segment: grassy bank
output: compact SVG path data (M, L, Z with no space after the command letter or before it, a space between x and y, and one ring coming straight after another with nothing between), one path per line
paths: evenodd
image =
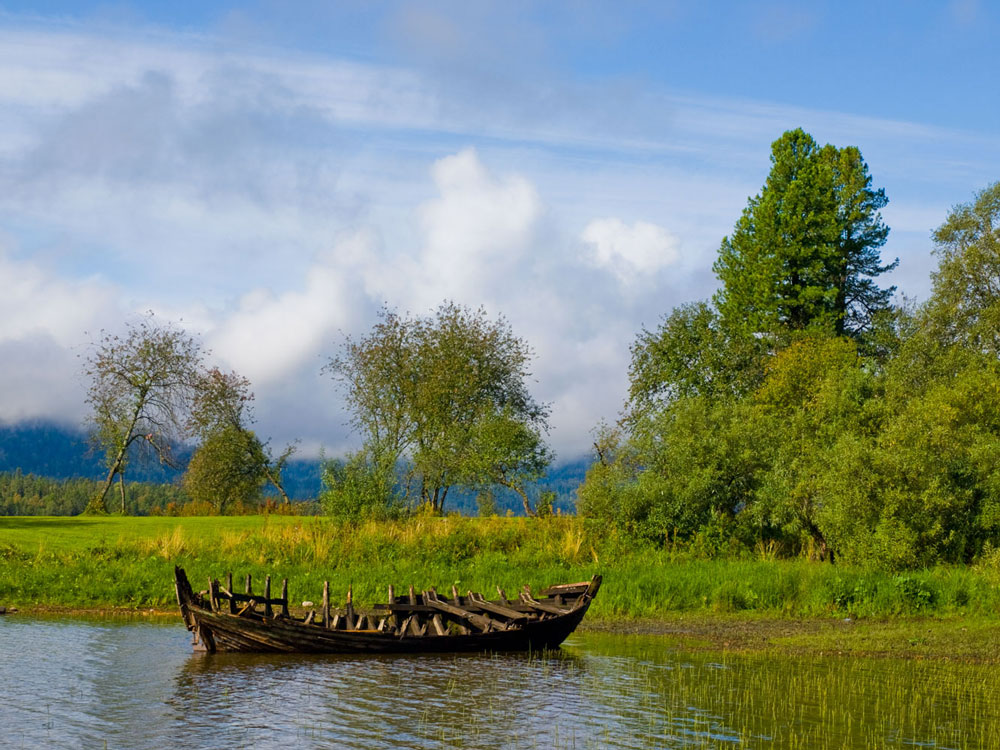
M100 518L26 517L0 518L0 605L24 607L106 608L111 607L158 608L172 605L172 565L182 564L196 585L231 570L237 575L288 577L293 600L317 599L327 578L339 603L351 583L358 603L382 601L387 585L492 590L496 584L515 592L525 582L533 587L604 574L605 585L591 612L595 620L669 618L679 613L713 615L739 613L781 618L849 617L864 618L920 615L992 618L1000 616L1000 571L995 567L944 567L900 573L850 568L797 560L772 560L763 555L744 559L700 560L681 548L663 549L637 543L567 516L538 520L515 518L416 518L404 522L345 525L321 518L262 516L209 518Z

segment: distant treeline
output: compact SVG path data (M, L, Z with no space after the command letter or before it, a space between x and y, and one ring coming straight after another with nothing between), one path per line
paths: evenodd
M100 481L86 478L60 479L24 474L19 469L12 472L0 472L0 515L76 515L82 512L100 486ZM169 507L178 508L188 504L189 500L183 490L173 485L143 482L129 483L126 489L126 504L135 515L148 515L166 512Z
M102 456L92 450L85 433L80 429L51 422L33 420L12 424L0 424L0 472L15 473L41 480L74 480L58 484L67 487L82 487L80 480L101 480L107 475ZM127 496L169 497L165 502L134 503L138 514L147 515L156 507L165 508L170 501L181 507L191 501L179 484L192 449L185 445L175 449L181 464L181 469L172 469L161 464L136 462L127 486L135 482L136 486L127 491ZM583 478L589 461L578 459L554 466L538 484L542 488L556 493L555 509L569 514L575 508L576 490ZM289 495L296 500L316 500L322 492L321 478L323 462L319 459L293 459L284 467L283 480ZM475 515L478 511L476 493L455 491L450 509L465 515ZM520 499L511 491L500 488L496 494L497 510L502 514L509 510L517 514L523 513ZM53 511L57 515L79 514L87 504L78 507L74 494L73 500L50 503L31 503L24 508L60 507L76 509ZM21 513L3 508L1 515L48 514L46 510L25 510ZM2 497L6 507L13 494L3 493ZM48 489L34 495L41 497L52 491ZM148 490L153 486L162 486L162 491Z
M12 472L0 472L0 515L7 516L53 515L58 516L69 516L81 514L101 485L100 480L82 478L58 479L22 473L19 469ZM149 482L133 482L126 485L126 509L128 514L140 516L160 515L181 516L215 515L216 511L211 505L193 502L181 486ZM228 509L230 515L256 514L262 512L289 513L299 515L311 515L318 512L318 504L310 501L295 502L288 508L274 502L274 498L264 498L262 503L244 504Z

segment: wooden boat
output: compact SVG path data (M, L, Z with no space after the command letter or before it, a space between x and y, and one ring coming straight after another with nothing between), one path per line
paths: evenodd
M225 586L211 579L207 590L195 594L183 569L175 566L175 589L182 616L197 650L224 651L340 653L437 652L534 650L558 647L580 623L602 583L599 575L586 582L550 586L540 592L537 599L526 586L516 598L509 598L498 588L499 599L489 600L471 591L461 597L453 585L450 597L441 597L434 588L418 593L411 586L407 594L398 597L390 585L387 602L365 610L354 610L350 588L343 609L331 608L328 582L324 583L322 607L318 612L313 608L300 617L289 614L287 579L282 581L281 597L270 597L270 575L265 580L263 594L253 593L251 577L246 576L245 593L234 593L231 573Z

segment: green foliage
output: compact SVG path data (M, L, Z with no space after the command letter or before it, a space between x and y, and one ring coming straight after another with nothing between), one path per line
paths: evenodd
M209 433L192 457L184 477L184 487L194 501L211 504L219 513L224 513L228 508L238 503L249 504L259 499L262 486L266 480L262 445L253 432L235 427L227 426Z
M54 515L67 516L80 514L103 485L100 481L88 479L67 479L59 480L27 474L17 471L0 473L0 516ZM129 513L143 515L161 512L171 505L178 507L189 503L190 499L182 489L174 485L149 483L131 483L126 489L126 508Z
M715 300L726 329L779 337L788 331L815 330L856 336L870 327L873 314L888 307L893 289L879 289L873 279L897 264L881 265L879 250L889 234L878 211L888 203L883 190L873 190L868 169L856 147L819 146L810 135L799 129L787 132L772 144L771 169L761 193L750 199L731 236L724 239L714 268L722 284Z
M324 514L332 517L355 522L365 519L388 518L402 514L408 507L399 489L395 466L388 463L384 457L373 456L362 450L343 459L336 459L326 462L323 467L322 478L324 489L319 498Z
M857 150L820 148L798 130L776 141L769 182L743 215L732 239L724 241L717 269L723 282L718 313L704 303L677 308L654 334L643 330L633 348L630 409L619 428L600 432L596 460L579 491L581 513L662 545L686 544L695 554L712 557L754 547L888 570L973 561L1000 547L1000 280L1000 182L977 195L975 202L957 207L934 235L940 259L931 299L922 306L885 309L886 295L869 283L881 271L876 254L886 232L876 211L885 201L873 191ZM831 282L831 264L838 256L860 275L847 285ZM899 586L909 611L926 605L926 597L903 577ZM836 299L846 287L870 314L862 321ZM724 596L725 608L737 608L749 600L735 589ZM757 342L758 348L741 348L739 342Z
M655 332L642 330L631 348L630 385L629 395L632 414L642 414L656 409L675 399L700 396L712 398L738 397L746 394L758 384L763 375L766 342L759 338L724 329L716 311L704 301L677 307L666 317Z
M933 234L940 266L933 275L933 296L927 311L927 324L932 336L940 343L960 343L973 350L987 352L995 356L1000 355L1000 181L977 193L973 202L956 206L947 219Z
M340 355L332 359L326 368L341 384L352 413L352 424L364 437L364 463L369 466L407 468L401 489L408 505L428 504L434 512L443 512L449 490L455 486L475 491L494 484L516 490L531 513L524 485L539 476L552 458L541 437L547 425L547 407L534 401L526 385L531 349L513 334L505 320L490 321L482 309L474 311L448 302L427 318L404 318L385 309L371 333L359 340L347 338Z
M295 444L289 445L276 460L265 445L248 426L254 421L252 408L254 399L249 380L234 372L228 373L213 368L199 375L194 392L188 423L190 432L199 437L202 443L191 462L184 480L197 488L192 493L223 508L227 502L249 503L259 492L260 485L268 481L287 504L291 502L282 483L282 471L295 450Z

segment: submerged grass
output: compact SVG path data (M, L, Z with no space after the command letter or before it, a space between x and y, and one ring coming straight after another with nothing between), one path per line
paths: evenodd
M96 608L113 607L161 607L172 603L172 567L180 563L196 585L231 571L240 579L249 572L258 582L266 574L289 578L292 599L315 599L328 578L339 602L350 584L358 602L382 601L386 584L493 591L496 584L513 592L526 583L535 588L558 581L583 580L601 572L606 583L591 612L594 618L659 618L678 613L759 613L782 617L886 617L912 615L995 617L1000 613L1000 568L945 567L898 573L795 560L776 560L765 552L743 559L693 559L684 550L660 548L623 537L570 516L544 519L504 518L419 517L399 522L369 522L353 525L320 518L261 516L185 518L0 518L0 605Z

